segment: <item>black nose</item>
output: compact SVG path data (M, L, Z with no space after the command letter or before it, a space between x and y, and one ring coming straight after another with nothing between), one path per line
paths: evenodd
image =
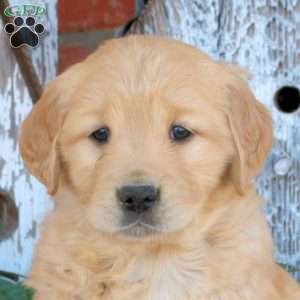
M159 193L158 189L151 185L128 185L121 187L118 191L118 198L122 205L124 209L132 212L141 213L151 208L155 203L158 199Z

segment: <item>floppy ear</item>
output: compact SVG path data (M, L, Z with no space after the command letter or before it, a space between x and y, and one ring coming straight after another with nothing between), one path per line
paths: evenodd
M59 157L57 149L57 138L63 119L63 113L60 109L58 103L59 95L59 91L54 80L50 84L22 125L21 129L20 146L21 154L29 171L40 181L46 186L50 195L54 195L58 187L60 168Z
M46 186L50 195L54 195L58 189L60 170L61 166L58 145L58 139L64 120L72 102L73 95L79 87L80 83L92 66L88 63L79 63L74 65L54 80L49 83L42 96L39 100L23 123L21 128L20 145L21 154L26 166L33 175Z
M273 145L273 132L271 116L263 104L256 100L245 81L240 78L235 81L235 84L228 86L230 102L228 115L229 123L237 154L233 159L232 164L232 175L235 185L242 194L244 190L259 173Z

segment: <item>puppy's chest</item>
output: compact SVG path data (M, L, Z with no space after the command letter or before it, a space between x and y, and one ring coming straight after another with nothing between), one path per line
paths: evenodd
M166 258L165 260L158 262L138 260L130 266L124 276L124 282L126 282L126 288L128 288L128 299L134 299L131 297L138 295L140 300L192 300L199 297L203 275L199 267L191 261L179 258L173 259ZM132 296L130 291L132 288Z

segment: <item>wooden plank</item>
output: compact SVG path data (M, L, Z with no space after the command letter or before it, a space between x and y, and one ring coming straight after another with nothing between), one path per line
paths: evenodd
M0 187L10 192L16 203L19 210L19 227L12 238L0 244L0 269L16 272L23 274L27 272L30 267L35 244L39 235L39 225L47 211L53 206L47 195L44 187L25 171L23 163L20 156L18 144L18 132L20 125L32 107L32 103L27 89L24 84L19 68L16 64L9 43L9 39L5 32L1 29L0 34L0 60L1 64L0 71L0 178ZM34 63L38 72L40 78L43 83L48 81L55 76L56 72L57 56L57 30L56 1L44 0L30 1L30 4L45 4L47 8L47 15L41 19L48 33L40 40L40 46L35 49L31 50ZM12 4L24 4L24 1L17 0L9 2Z
M285 85L300 87L300 2L293 0L278 1L274 0L233 0L229 1L221 0L150 0L141 18L131 29L131 33L142 33L169 36L186 42L202 49L209 53L212 57L230 62L238 63L248 69L253 76L251 83L254 92L259 99L268 106L273 116L276 138L272 154L269 159L263 173L257 181L258 190L267 200L266 213L277 247L277 260L300 269L300 108L296 113L286 114L278 110L274 104L273 99L274 95L279 88ZM300 280L300 272L294 275Z

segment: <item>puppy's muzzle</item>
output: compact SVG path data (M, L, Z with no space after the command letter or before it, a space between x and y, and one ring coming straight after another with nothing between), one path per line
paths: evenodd
M127 212L133 212L139 214L141 214L152 208L155 205L159 198L159 189L152 185L126 185L117 190L117 197L121 205L123 210Z

